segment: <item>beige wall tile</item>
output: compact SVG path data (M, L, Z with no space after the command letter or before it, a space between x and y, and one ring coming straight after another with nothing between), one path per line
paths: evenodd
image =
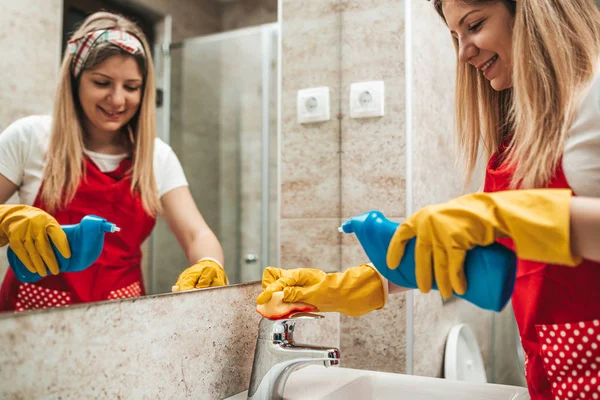
M277 21L277 0L242 0L240 1L223 3L221 7L222 19L222 30L226 31L275 22Z
M339 64L339 14L336 7L338 0L330 0L314 2L302 2L295 0L283 0L282 65L282 84L281 191L281 218L331 218L339 215L339 181L340 177L339 154L339 122L337 118L338 91L340 75ZM331 87L332 120L320 123L301 125L296 122L296 96L298 90L320 86Z
M52 106L60 62L60 52L62 29L62 1L54 0L39 2L31 0L18 2L1 2L0 7L0 22L3 32L0 36L0 45L2 49L0 64L1 77L0 82L0 132L17 119L34 114L48 114L52 112Z
M60 65L60 53L62 29L62 0L49 0L41 3L33 0L26 0L18 2L0 2L0 24L4 33L0 36L0 45L2 49L2 57L0 57L0 132L17 119L34 114L51 114L57 77Z
M340 321L340 345L343 367L399 373L406 373L406 320L405 293L399 293L390 296L385 308L368 314L358 318L347 317L342 315Z
M342 141L341 169L342 173L342 209L343 221L352 216L375 209L381 211L390 219L397 220L405 215L405 182L406 161L404 153L405 142L404 36L403 2L393 2L345 0L342 4L342 77L341 107L343 117L341 121ZM340 324L343 365L347 367L401 373L406 372L406 318L405 293L390 296L388 304L384 309L356 318L342 316ZM351 83L383 79L385 86L385 116L380 118L350 119L349 100ZM370 261L355 235L342 235L342 270Z
M421 22L413 24L413 131L413 193L414 199L413 210L417 210L426 205L447 201L463 193L463 174L461 169L457 167L458 157L456 138L453 127L454 115L455 66L456 60L455 51L447 29L435 11L431 3L425 2L414 2L413 7L413 19Z
M406 316L405 293L399 293L388 296L388 303L384 309L356 318L341 316L340 323L340 342L344 367L400 373L406 373ZM355 235L342 235L342 266L343 270L368 262L369 260Z
M126 0L151 9L153 12L164 15L171 15L172 19L172 42L179 42L186 39L221 31L221 27L222 23L220 9L218 2L203 0L179 0L175 1L163 0ZM160 38L162 33L158 32Z
M307 218L305 219L281 219L280 224L281 263L278 267L287 269L300 268L315 268L330 272L340 271L340 252L341 234L336 230L340 225L339 220L334 218L325 219Z
M445 346L447 336L453 326L463 323L468 324L473 331L478 342L483 360L488 376L490 376L491 358L491 330L493 313L479 308L461 299L454 299L444 303L438 291L432 291L426 295L414 290L414 371L415 375L442 377Z
M517 327L511 302L509 303L502 312L492 314L494 331L493 336L493 353L492 357L493 373L492 378L495 383L526 387L526 383L524 373L523 366L519 360L517 350L521 345L517 331Z
M405 137L404 36L403 1L392 2L344 0L342 16L342 79L341 106L343 118L341 122L342 140L342 215L353 215L374 209L380 210L388 217L403 217L405 213ZM351 83L383 79L385 86L385 116L377 118L355 119L350 118L349 101Z
M413 211L417 210L426 205L444 202L463 193L463 176L456 166L457 154L453 129L455 53L448 30L440 20L431 3L425 2L413 2L413 20L418 22L413 23L413 89L412 93L413 115ZM442 376L444 347L447 335L452 326L464 322L468 323L476 335L486 367L490 369L491 323L492 313L478 308L462 300L451 301L443 304L438 291L425 295L415 291L414 314L414 373L418 375Z
M2 29L0 36L0 46L2 53L0 60L0 133L17 119L31 115L51 114L57 77L60 65L60 53L62 30L62 0L49 0L42 3L32 0L26 0L20 2L0 1L0 25ZM0 248L0 277L3 278L9 266L6 256L6 248ZM9 203L19 203L17 194L10 199Z

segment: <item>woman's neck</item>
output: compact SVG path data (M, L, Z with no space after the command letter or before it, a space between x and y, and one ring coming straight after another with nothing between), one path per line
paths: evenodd
M87 150L103 154L119 155L120 154L127 153L129 149L126 145L122 131L104 131L99 129L92 125L89 121L85 121L84 124L83 140L84 146Z

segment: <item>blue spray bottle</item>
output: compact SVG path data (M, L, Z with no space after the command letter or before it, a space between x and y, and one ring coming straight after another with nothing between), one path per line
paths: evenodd
M465 258L464 267L467 283L467 290L465 294L456 296L464 299L481 308L498 312L502 310L511 297L516 276L516 255L509 249L499 244L495 243L485 247L476 247L468 251ZM408 288L417 288L415 272L415 263L414 252L416 239L412 239L407 243L404 255L397 269L392 270L387 267L386 256L389 244L399 224L388 220L380 211L372 211L352 217L338 229L346 234L355 233L370 260L379 272L387 279L396 285ZM437 289L435 281L432 288Z
M60 273L81 271L92 265L100 255L104 244L104 234L108 232L116 232L120 230L115 224L109 222L105 219L92 215L88 215L83 217L79 224L61 226L67 237L71 251L71 258L68 259L63 257L52 242L51 242L55 256L58 262ZM42 279L42 276L37 273L30 272L16 255L13 250L9 247L7 253L10 266L13 270L18 279L22 282L31 283Z

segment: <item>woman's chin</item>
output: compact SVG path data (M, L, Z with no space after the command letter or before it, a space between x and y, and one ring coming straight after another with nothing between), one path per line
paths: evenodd
M500 92L509 89L512 87L512 83L508 80L503 78L504 77L501 77L493 79L490 82L491 88L498 92Z
M101 123L95 124L97 128L103 131L108 132L115 132L120 131L125 124L123 122L119 121L102 121Z

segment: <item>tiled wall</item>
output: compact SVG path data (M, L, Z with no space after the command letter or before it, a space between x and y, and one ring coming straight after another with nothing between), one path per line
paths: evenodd
M453 130L454 75L456 58L450 35L429 2L412 2L413 39L412 44L413 59L412 102L413 111L412 128L413 147L412 151L413 167L413 211L428 205L446 201L463 193L463 180L460 168L455 167L457 155ZM418 375L442 376L444 347L447 335L452 326L464 322L468 323L474 331L480 346L484 362L490 370L491 322L493 313L479 309L463 300L454 300L444 304L436 293L424 295L415 290L414 305L414 373Z
M403 1L378 1L342 0L342 70L341 103L342 109L341 130L342 216L346 218L374 209L382 211L389 219L400 220L405 216L405 136L404 13ZM388 305L384 309L359 318L341 317L341 348L344 367L371 369L400 373L405 372L406 358L406 314L404 293L390 296ZM381 118L351 119L349 111L349 91L351 83L383 79L385 86L385 116ZM342 252L342 268L345 269L369 261L354 235L343 237Z
M316 267L335 272L367 261L353 237L335 235L341 219L375 207L399 222L405 215L405 115L403 2L332 0L313 2L283 0L281 192L281 268ZM258 321L252 305L260 286L252 284L212 290L77 307L61 311L25 314L0 318L0 398L157 398L222 398L247 389ZM448 199L460 193L460 176L451 170L452 70L454 55L448 36L428 2L413 2L414 33L413 96L413 208ZM405 295L392 295L386 309L358 319L328 315L326 321L308 325L299 332L299 340L326 345L341 345L343 366L405 372L406 321ZM448 330L456 323L469 322L475 331L488 365L490 315L458 300L443 304L438 296L414 294L414 373L439 377L441 373L443 347ZM379 119L353 120L348 117L348 89L351 82L378 79L386 81L386 116ZM326 123L302 125L296 123L295 98L298 89L319 86L330 86L334 118ZM16 20L25 14L4 2L0 7L3 26L11 26L10 14ZM38 17L43 21L53 14L60 19L60 3L49 1ZM58 47L60 26L59 20L44 36ZM53 78L41 77L37 89L53 79L57 71L43 70ZM166 7L162 2L147 0L149 6ZM14 118L15 110L0 116ZM23 115L37 112L37 108L23 111ZM11 98L0 97L2 105ZM37 107L50 107L50 101ZM436 109L436 119L429 113ZM59 364L56 374L50 371Z
M0 47L2 54L0 61L0 133L16 119L35 114L49 114L52 109L56 80L60 64L59 60L62 25L62 0L50 0L40 3L34 0L25 0L21 2L0 1L0 22L3 32L0 36ZM0 277L3 278L8 267L5 248L0 248ZM10 203L18 203L18 195L11 197Z
M454 168L456 152L452 150L453 138L454 51L448 33L429 2L412 2L412 43L405 43L405 2L398 0L394 2L342 0L342 211L344 217L377 208L387 216L399 221L406 216L407 205L406 188L406 130L405 45L411 45L413 51L412 72L412 153L412 209L417 210L426 205L446 201L462 193L461 171ZM341 348L346 366L406 373L406 345L413 347L413 373L420 375L442 377L444 345L451 326L463 322L469 323L477 336L486 365L490 367L491 327L491 314L462 301L454 300L444 304L437 293L423 295L414 291L413 327L406 325L405 294L390 295L390 302L385 309L358 319L341 317ZM353 120L348 117L348 91L351 83L369 80L384 80L386 87L386 116L376 119ZM342 269L366 261L354 237L344 238L342 249ZM406 332L413 328L414 342L406 344Z
M63 310L0 317L0 398L14 399L45 398L185 398L218 399L247 389L259 319L254 310L254 300L260 289L258 283L225 288L76 307ZM338 270L340 266L339 241L335 233L339 222L339 124L333 120L324 136L319 128L303 130L295 127L295 92L298 88L316 85L339 86L338 50L324 56L315 53L309 33L315 29L324 36L322 52L338 49L339 31L337 1L330 1L323 6L305 7L295 0L286 0L287 16L291 21L284 25L283 59L288 60L282 85L288 100L283 109L287 128L283 128L289 147L282 155L282 168L288 169L290 180L284 171L282 192L287 201L282 222L283 266L308 266L317 260L329 269ZM297 341L332 346L339 346L339 317L332 313L324 321L307 324L297 331ZM319 186L319 198L311 197L313 183ZM299 201L294 198L298 187L303 188ZM338 104L337 92L334 88L332 104ZM325 175L318 169L323 165L330 167ZM295 129L295 135L287 135L286 129ZM335 238L329 242L321 240L325 236ZM305 22L313 18L314 24Z
M234 2L225 2L221 4L222 20L222 31L228 31L238 29L250 26L255 26L277 21L277 0L239 0Z
M305 2L294 0L283 0L282 64L281 123L281 216L280 224L281 268L313 267L329 271L340 271L340 236L336 233L340 222L340 125L337 118L339 101L340 69L340 16L338 0L328 0ZM298 124L296 118L296 96L298 89L325 86L330 88L332 119L323 123Z
M218 2L204 0L200 1L196 0L179 0L175 2L167 0L126 0L148 8L160 15L170 15L172 18L172 42L179 42L186 39L203 35L221 31L221 14ZM160 41L162 37L162 25L157 31L157 41Z
M0 3L0 24L4 33L0 36L0 46L2 53L0 60L0 68L3 78L0 82L0 131L4 130L7 126L18 118L34 114L45 114L51 111L58 72L62 23L62 0L48 0L41 3L35 0L25 0L20 2L4 1Z

